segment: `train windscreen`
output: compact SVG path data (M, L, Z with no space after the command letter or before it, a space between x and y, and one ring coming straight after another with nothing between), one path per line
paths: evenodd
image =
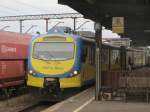
M74 43L54 43L42 42L38 42L36 43L35 44L33 50L33 58L45 60L65 60L72 59L74 55Z

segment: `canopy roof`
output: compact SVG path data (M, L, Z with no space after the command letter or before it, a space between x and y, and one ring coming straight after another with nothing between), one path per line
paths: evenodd
M92 20L101 22L103 26L104 26L109 29L112 29L112 17L124 17L125 29L125 33L123 34L122 35L123 38L130 38L134 41L131 42L134 42L134 45L150 45L150 0L58 0L59 3L62 4L68 5L79 12L85 16L85 18L92 19Z

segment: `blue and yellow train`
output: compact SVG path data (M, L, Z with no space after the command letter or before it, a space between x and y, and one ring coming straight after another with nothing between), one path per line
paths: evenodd
M61 89L68 88L78 88L94 83L95 79L95 40L90 38L83 37L79 35L76 35L63 32L51 32L45 35L40 35L36 37L33 38L30 44L29 53L28 66L27 85L35 92L39 91L38 93L51 96L52 95L60 96L59 92L60 94ZM138 54L141 53L139 54L141 55L137 56L137 50L113 46L105 44L102 45L102 50L101 54L102 58L101 63L102 61L102 71L115 71L128 68L129 64L132 67L140 67L145 65L145 56L143 50L138 50ZM137 63L134 61L135 57L140 57L137 59L142 61Z
M66 88L81 87L88 84L92 84L94 82L95 76L95 44L92 40L84 38L80 36L71 34L63 33L53 33L55 32L36 37L32 39L29 50L29 58L28 67L29 73L28 71L27 85L33 88L36 88L42 91L47 91L47 93L50 92L55 91L59 92L59 90Z

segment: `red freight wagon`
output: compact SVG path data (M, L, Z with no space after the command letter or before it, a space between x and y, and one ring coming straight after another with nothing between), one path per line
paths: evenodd
M12 32L0 32L0 59L22 59L27 58L28 52L28 47L27 47L29 43L29 41L31 37L30 35L21 34Z
M5 92L9 90L13 87L13 91L15 86L19 86L25 83L25 77L27 65L28 51L28 47L31 37L31 35L23 34L12 32L0 32L0 95L3 91L4 90Z
M24 78L25 72L24 65L25 67L24 63L25 62L21 60L21 61L19 60L17 61L0 61L0 80L4 82L1 82L0 84L0 88L9 87L7 86L12 86L24 83Z

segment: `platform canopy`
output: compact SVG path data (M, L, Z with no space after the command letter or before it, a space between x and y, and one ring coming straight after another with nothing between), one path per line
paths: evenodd
M150 45L150 0L58 0L59 3L67 5L71 7L77 11L84 15L85 18L92 19L92 20L101 22L103 26L107 27L106 28L111 30L112 28L112 18L115 17L123 17L124 19L124 32L125 33L121 34L123 38L130 38L132 39L134 43L132 44L137 45Z

